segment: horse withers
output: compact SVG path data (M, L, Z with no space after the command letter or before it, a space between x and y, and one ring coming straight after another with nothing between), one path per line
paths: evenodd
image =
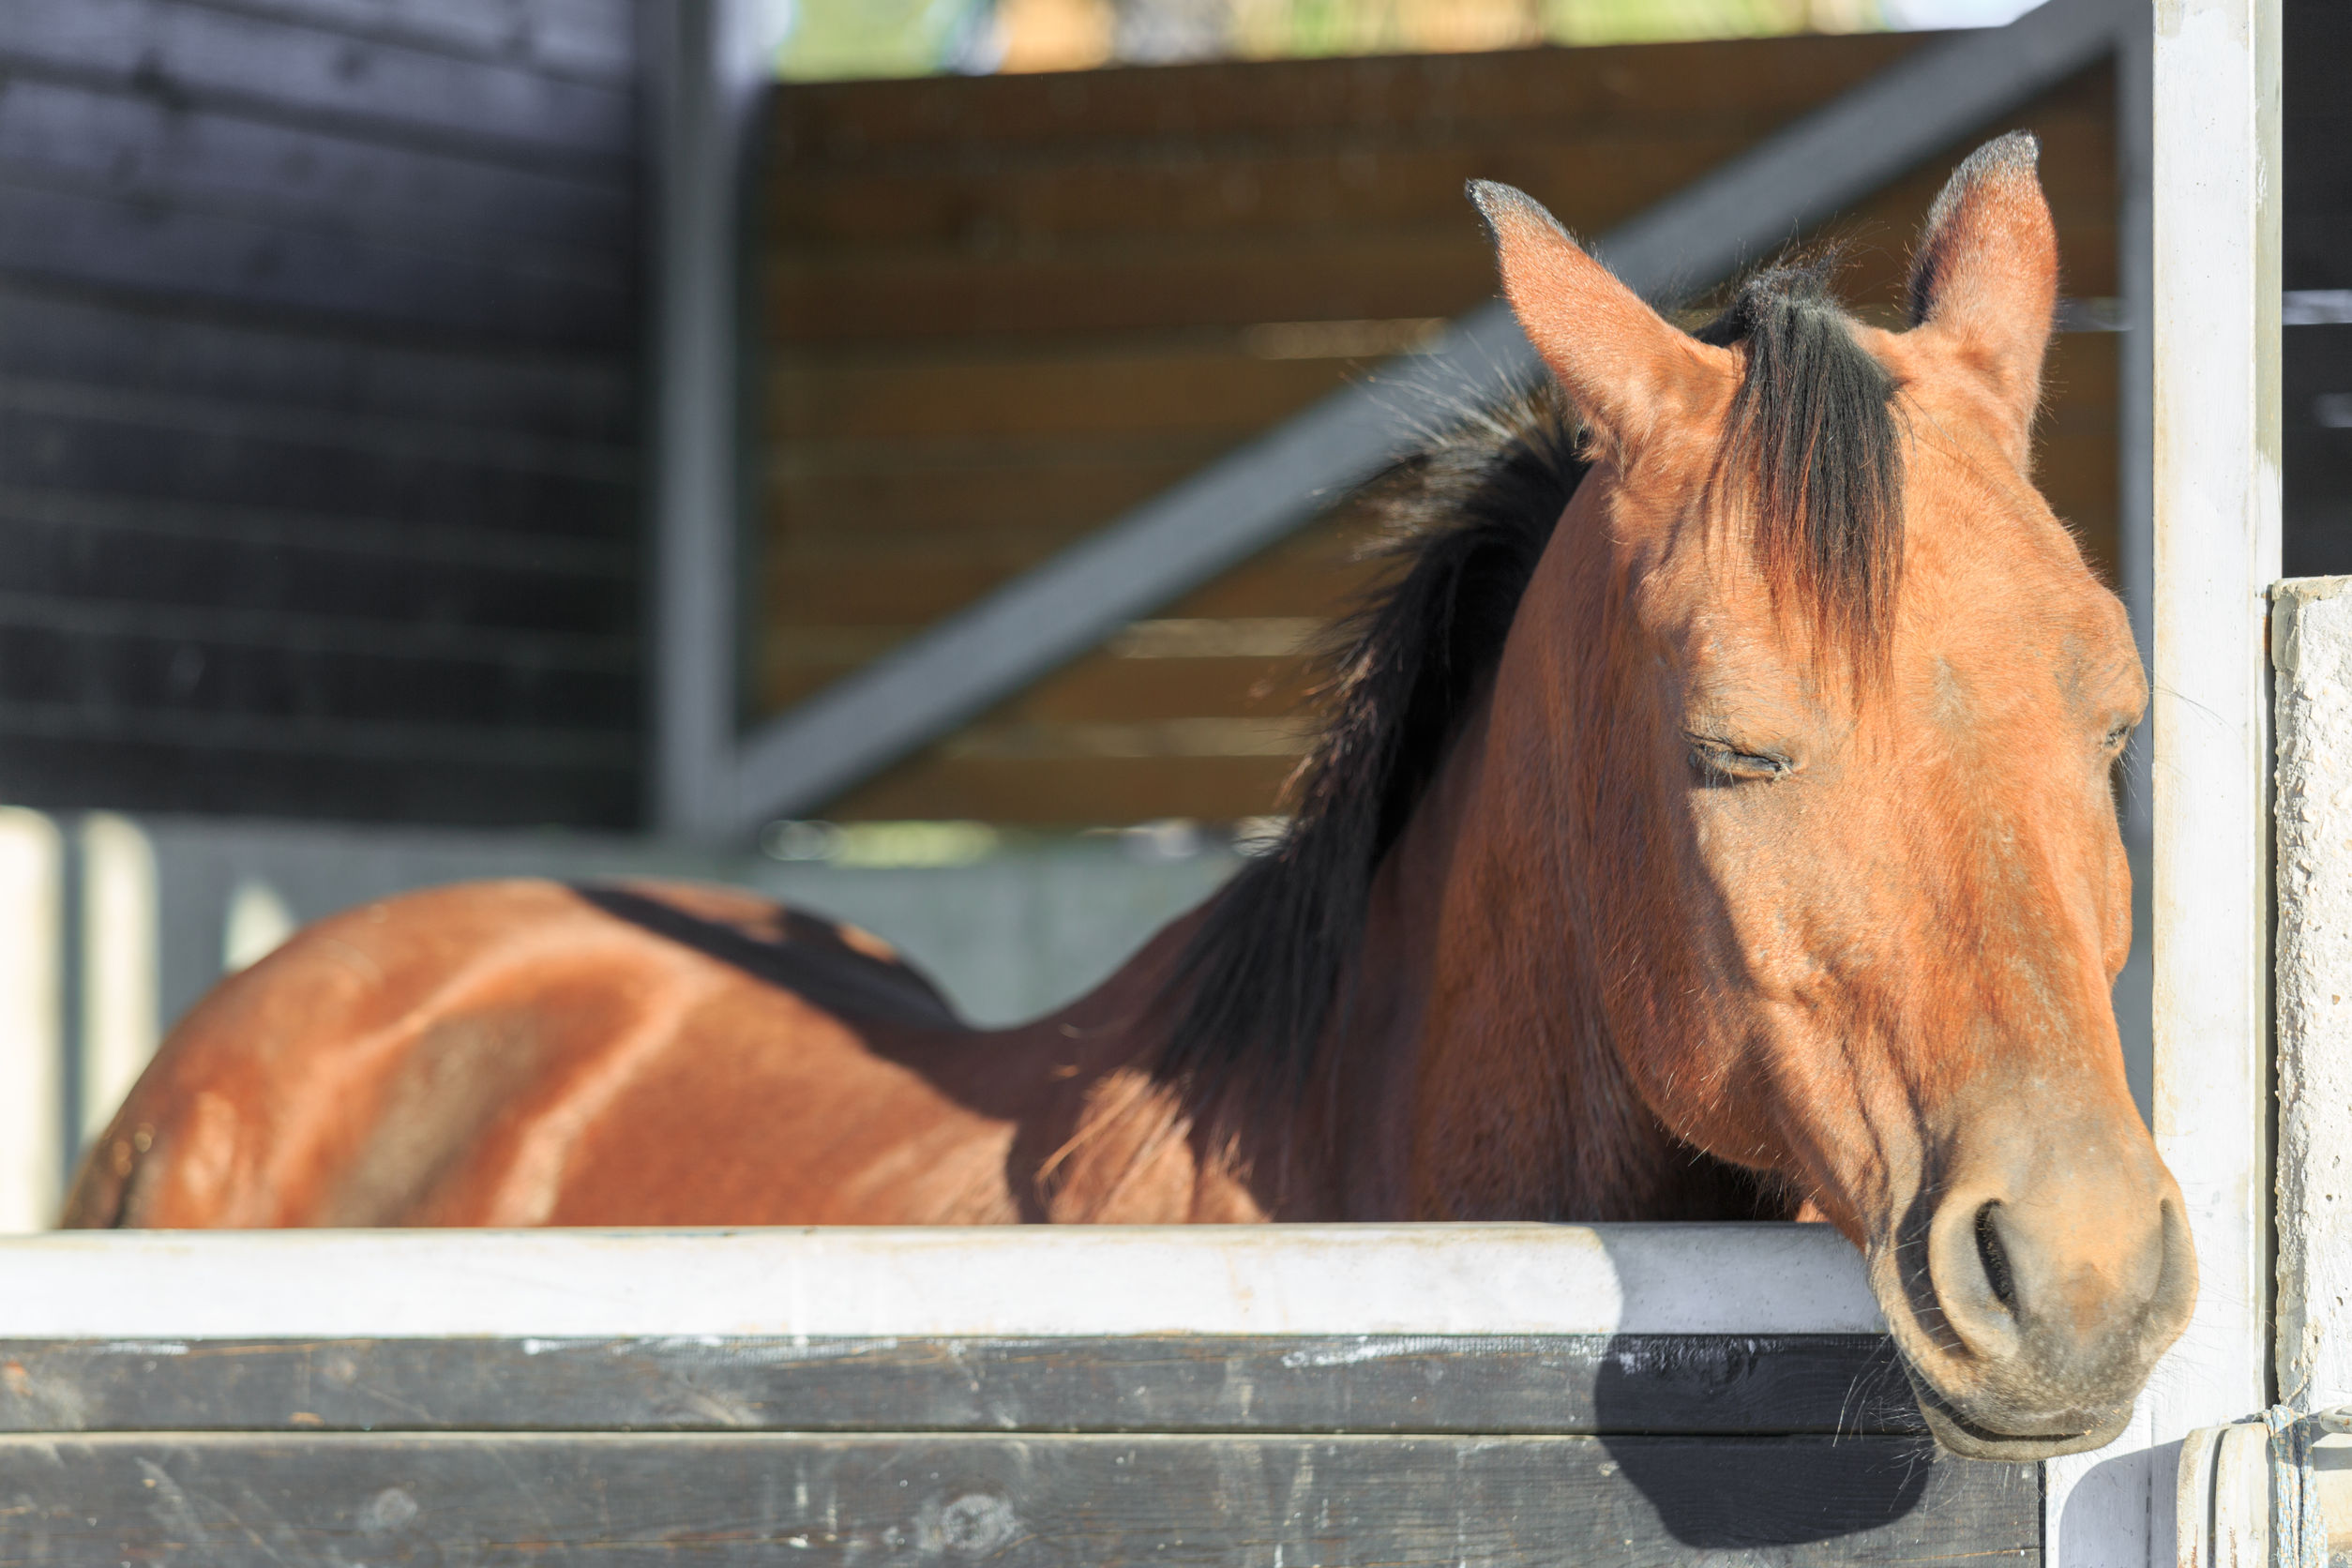
M1378 483L1404 541L1395 583L1356 622L1284 838L1091 995L1032 1025L980 1033L874 939L734 893L664 884L587 890L527 882L442 888L324 920L206 999L170 1037L76 1181L68 1222L92 1226L519 1225L1823 1217L1858 1245L1928 1423L1955 1452L2023 1459L2104 1443L2191 1310L2195 1270L2180 1198L2128 1094L2108 990L2128 949L2130 888L2108 779L2146 694L2125 615L2029 481L2029 438L2056 298L2056 244L2029 137L2010 136L1968 159L1935 204L1917 255L1907 331L1865 327L1834 303L1822 270L1784 266L1751 279L1713 324L1686 335L1622 287L1521 193L1476 185L1508 298L1553 380L1493 403Z

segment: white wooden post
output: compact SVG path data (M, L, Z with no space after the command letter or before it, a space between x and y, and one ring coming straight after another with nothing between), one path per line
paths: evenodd
M2186 1195L2198 1248L2201 1285L2196 1315L2149 1395L2157 1440L2259 1411L2269 1402L2267 1209L2271 1180L2265 1129L2269 1101L2270 737L2266 596L2281 573L2279 0L2158 0L2154 34L2153 233L2155 480L2154 1032L2157 1140Z
M61 836L49 818L22 808L0 808L0 1232L29 1231L54 1224L65 1159L60 930L64 854Z
M2261 1412L2269 1402L2268 1213L2271 1175L2266 1132L2270 1086L2270 724L2266 596L2281 571L2279 448L2279 0L2155 0L2152 57L2152 219L2154 753L2152 771L2155 1136L2187 1201L2201 1269L2196 1315L2150 1383L2133 1427L2109 1450L2051 1464L2046 1538L2052 1560L2068 1568L2174 1561L2179 1443L2191 1433Z
M157 871L153 847L144 831L128 819L110 813L93 813L81 823L81 998L76 1103L81 1125L68 1130L81 1147L106 1125L154 1053L159 1037L157 983L158 934Z

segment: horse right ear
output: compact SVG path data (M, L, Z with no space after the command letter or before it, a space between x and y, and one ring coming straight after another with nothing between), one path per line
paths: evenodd
M1614 445L1636 445L1651 433L1711 406L1737 382L1737 360L1728 351L1700 343L1674 327L1575 243L1547 210L1521 191L1494 182L1472 181L1468 190L1490 231L1505 295L1523 330L1586 423Z
M2028 464L2031 427L2040 398L2043 363L2053 329L2058 266L2055 224L2037 177L2038 142L2029 133L2013 132L1983 145L1955 170L1932 208L1912 269L1908 292L1915 333L1946 346L1983 381L2003 415L2005 443L2020 467Z

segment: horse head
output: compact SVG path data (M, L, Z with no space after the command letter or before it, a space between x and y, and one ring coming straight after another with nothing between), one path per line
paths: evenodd
M1972 156L1937 201L1916 259L1908 330L1866 327L1833 303L1819 271L1787 267L1752 279L1713 329L1679 331L1582 252L1538 204L1503 186L1476 185L1512 308L1583 423L1592 465L1536 566L1493 690L1495 727L1547 735L1529 792L1576 851L1558 860L1610 1048L1649 1110L1681 1141L1777 1182L1858 1244L1931 1429L1957 1453L2015 1459L2075 1451L2108 1441L2192 1307L2196 1270L2181 1199L2128 1093L2110 991L2129 947L2129 871L2111 794L2111 770L2147 700L2127 617L2030 481L2030 433L2056 302L2057 244L2029 136L2008 136Z

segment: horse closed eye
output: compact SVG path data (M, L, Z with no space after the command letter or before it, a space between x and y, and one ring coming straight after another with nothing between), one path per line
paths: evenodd
M1787 759L1769 754L1741 751L1724 743L1695 737L1689 742L1692 763L1703 779L1711 783L1730 783L1771 780L1787 774L1791 765Z
M2136 727L2135 721L2127 719L2115 724L2103 737L2103 750L2115 751L2124 746Z

